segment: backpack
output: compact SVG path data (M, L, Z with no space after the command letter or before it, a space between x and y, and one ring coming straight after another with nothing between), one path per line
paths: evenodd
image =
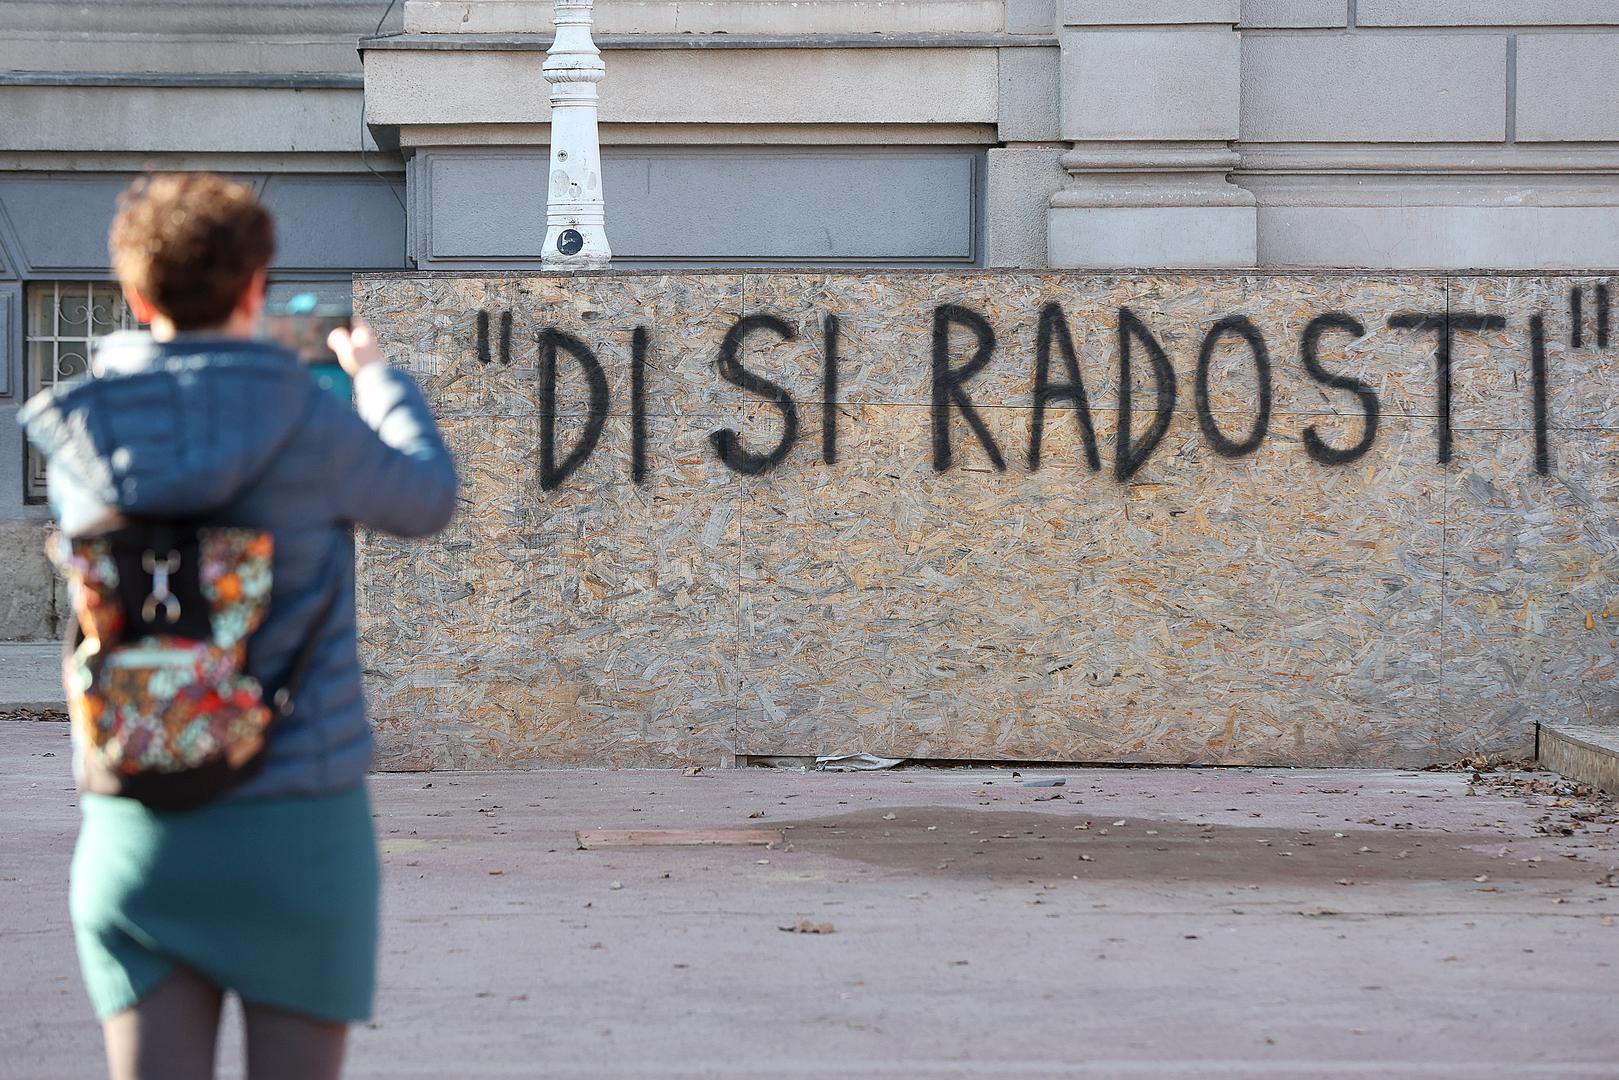
M64 675L76 751L75 770L81 791L133 798L154 809L185 809L212 800L252 776L262 764L272 724L292 714L294 698L336 594L335 583L280 688L270 695L246 670L248 640L268 613L272 579L273 538L269 532L189 520L122 520L111 530L87 537L55 537L47 550L68 582L74 618L65 640Z

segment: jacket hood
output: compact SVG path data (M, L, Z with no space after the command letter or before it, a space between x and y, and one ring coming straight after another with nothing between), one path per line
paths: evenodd
M318 390L292 353L273 343L191 335L160 343L141 332L105 338L96 349L94 371L35 396L18 415L29 439L47 457L53 506L68 533L110 507L129 514L152 516L198 516L225 506L261 473L301 421Z

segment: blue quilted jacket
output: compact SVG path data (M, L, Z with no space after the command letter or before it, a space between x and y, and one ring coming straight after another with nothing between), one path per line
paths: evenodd
M96 373L61 385L29 401L20 417L30 439L48 458L50 506L64 531L74 535L111 511L154 517L211 515L222 523L269 530L275 543L270 614L249 643L248 669L269 686L279 686L307 635L318 635L318 649L296 697L294 714L275 728L263 770L228 796L235 799L342 791L360 783L373 758L357 654L352 524L406 536L426 536L446 526L456 505L456 473L426 403L408 375L381 363L364 368L354 381L355 408L317 385L290 352L270 343L190 334L162 344L143 334L122 334L106 340L96 351ZM312 625L335 580L338 599L321 625Z

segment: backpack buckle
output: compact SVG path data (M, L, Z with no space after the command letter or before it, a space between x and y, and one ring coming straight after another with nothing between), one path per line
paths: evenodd
M181 606L177 597L170 591L169 584L170 575L178 571L181 564L181 557L178 551L171 549L160 563L153 550L143 550L141 561L143 570L152 576L152 591L142 603L142 619L148 623L156 623L158 606L162 606L165 620L170 624L177 623L181 614Z

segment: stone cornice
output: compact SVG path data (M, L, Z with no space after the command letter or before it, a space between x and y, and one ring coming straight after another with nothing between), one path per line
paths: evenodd
M800 49L838 49L1058 47L1057 36L1046 34L978 33L869 33L861 34L596 34L595 43L603 50ZM550 47L553 36L537 34L403 34L360 39L358 46L361 51L401 50L406 51L486 51L543 52Z
M238 89L288 89L293 90L326 89L359 90L365 85L361 74L314 73L176 73L65 71L0 71L0 86L51 87L229 88Z
M1414 146L1354 143L1350 144L1238 144L1241 172L1246 175L1387 175L1453 177L1459 175L1611 175L1619 170L1619 144L1541 145L1522 143L1504 146L1465 144Z
M1225 143L1143 142L1080 142L1062 156L1060 164L1071 173L1112 174L1185 172L1189 173L1228 172L1238 168L1240 156Z
M1230 183L1228 177L1241 163L1238 154L1225 142L1082 142L1061 156L1060 163L1069 174L1069 182L1051 197L1050 206L1060 208L1163 207L1253 207L1255 200L1251 193Z

